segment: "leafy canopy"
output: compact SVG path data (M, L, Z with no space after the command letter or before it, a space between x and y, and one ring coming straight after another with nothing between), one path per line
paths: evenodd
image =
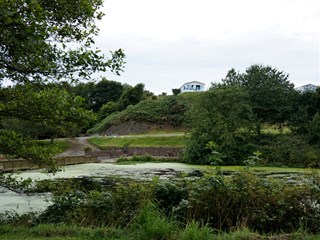
M70 79L89 78L92 73L98 71L104 71L108 68L118 74L122 69L124 55L121 49L113 52L111 60L106 60L103 54L97 49L93 50L92 46L94 42L93 38L99 31L94 21L101 19L103 15L99 10L102 5L102 0L78 0L74 1L54 0L0 0L0 81L9 80L16 82L43 82L49 80Z
M211 153L207 146L210 141L214 142L216 145L215 150L226 153L231 151L238 145L240 140L244 137L245 133L250 131L250 127L252 122L252 111L249 94L240 86L219 86L211 89L207 92L202 93L193 104L190 113L191 138L187 145L186 154L186 160L189 162L208 163Z
M294 85L288 81L289 75L270 66L256 65L252 65L243 73L239 73L232 69L227 73L226 77L222 79L223 85L230 86L242 86L249 94L253 112L257 118L257 123L281 124L288 120L291 112L292 112L292 100L295 95Z
M123 69L124 60L125 56L121 49L111 53L111 58L107 60L102 52L94 47L94 36L98 34L98 29L95 22L101 19L103 14L100 10L103 0L77 0L73 1L57 0L0 0L0 87L3 82L10 81L20 86L15 87L12 91L12 97L0 99L0 121L11 121L29 123L35 122L35 126L47 130L52 135L70 134L91 122L93 117L91 113L82 109L82 98L72 96L64 90L46 87L48 82L57 81L71 81L85 79L90 79L93 73L109 69L118 75ZM41 163L50 158L50 154L45 152L23 133L3 128L0 133L0 153L21 157Z

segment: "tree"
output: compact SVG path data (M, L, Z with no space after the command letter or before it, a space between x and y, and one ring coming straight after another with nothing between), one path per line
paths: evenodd
M190 126L192 130L190 140L187 145L186 154L186 159L188 162L207 163L211 152L206 147L210 141L214 142L218 147L216 150L226 155L228 159L224 159L229 163L238 160L238 156L233 156L232 152L238 144L242 144L245 137L246 133L250 132L251 121L252 114L249 95L241 86L222 86L211 89L207 92L202 93L193 105L190 113Z
M177 95L181 93L181 89L172 89L172 91L173 95Z
M312 121L310 122L309 131L309 140L314 143L320 143L320 114L318 111L313 117Z
M95 24L95 20L101 19L103 15L99 10L102 5L102 0L80 0L76 2L71 2L60 0L46 1L48 0L15 0L11 1L7 0L1 0L0 6L0 81L7 79L16 82L30 82L34 83L43 82L49 80L89 78L92 73L98 71L106 71L107 67L118 74L122 69L124 55L121 49L113 52L111 60L106 60L103 54L98 50L91 50L94 43L93 37L98 33L98 29Z
M61 136L74 136L82 130L89 126L94 121L95 117L91 111L82 109L83 99L78 96L74 97L69 93L66 90L51 86L35 91L34 87L29 85L19 85L9 90L10 96L5 102L0 103L0 114L3 116L2 121L11 122L9 123L16 122L16 126L11 124L4 129L14 130L22 135L35 136L48 136L53 139L54 137ZM28 131L33 134L27 134L26 130L19 130L19 126L28 125Z
M143 100L144 94L144 84L140 83L133 87L129 86L128 86L125 88L119 100L118 104L119 108L118 110L124 110L127 106L132 105L134 105L138 103L142 100Z
M113 102L117 102L120 98L123 91L123 85L119 82L114 81L110 81L104 78L101 81L96 84L91 96L91 109L96 112L102 107L102 105L107 103L111 101Z
M253 65L247 69L246 72L241 74L232 69L228 73L225 79L222 79L223 84L228 86L233 85L241 86L249 93L253 112L257 119L257 132L260 133L261 123L274 124L284 124L290 119L290 115L292 111L292 101L295 95L294 85L288 81L289 75L270 66L257 65Z
M320 108L320 88L318 88L316 92L307 91L301 93L297 92L294 100L292 104L293 106L293 112L290 124L297 132L306 134L308 131L309 125L316 113L319 112Z
M111 58L107 60L100 50L94 48L94 37L99 32L95 21L101 19L103 15L99 10L102 5L103 0L79 0L75 1L53 0L0 0L0 84L8 80L16 84L25 85L28 95L16 88L16 98L6 102L0 102L0 120L11 118L26 121L39 123L55 132L63 132L76 129L75 124L84 125L92 119L90 112L84 112L81 107L82 99L78 97L74 98L65 91L54 89L43 89L44 84L53 81L71 81L91 78L92 73L109 69L118 75L123 69L125 55L121 49L111 52ZM44 152L33 144L25 152L18 149L27 149L25 142L31 144L29 138L13 131L1 130L0 137L1 141L0 148L0 153L13 155L17 150L16 155L27 159L38 159L40 163L46 158ZM29 152L35 153L30 157ZM43 157L37 158L37 154ZM51 157L47 153L48 160Z

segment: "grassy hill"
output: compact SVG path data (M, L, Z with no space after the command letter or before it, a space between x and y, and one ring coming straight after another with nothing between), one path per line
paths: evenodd
M173 96L166 96L155 99L149 99L142 101L136 105L132 106L132 105L129 106L124 110L120 112L115 112L108 116L100 122L98 123L91 129L88 132L92 134L95 133L101 133L112 126L121 125L119 124L131 121L142 123L147 123L161 126L176 127L178 128L183 126L186 122L186 113L192 103L201 93L186 93Z

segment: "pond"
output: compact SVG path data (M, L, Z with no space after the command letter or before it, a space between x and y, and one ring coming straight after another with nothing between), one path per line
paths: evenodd
M36 181L48 179L70 178L89 177L102 177L113 176L126 177L141 180L147 180L157 176L161 179L166 179L175 177L182 172L189 172L193 170L193 166L180 163L146 163L126 165L122 165L102 163L91 163L87 164L82 164L63 167L60 171L54 174L49 174L39 170L26 171L12 174L21 180L30 178ZM0 188L0 213L4 213L6 211L17 211L19 214L32 211L43 211L50 203L49 199L50 199L49 195L41 194L34 194L30 195L14 192L4 188Z
M198 170L204 171L208 170L211 171L214 169L206 166L189 165L181 163L165 162L156 163L152 162L144 163L126 165L122 165L107 163L93 163L74 165L65 166L58 172L54 174L50 174L46 173L41 170L36 170L20 172L13 174L18 179L30 179L37 181L48 179L54 180L55 179L91 177L98 178L113 177L120 177L129 178L137 180L150 180L155 177L162 179L170 179L175 178L182 173L193 173L186 175L191 175ZM38 194L27 195L27 194L16 193L4 188L0 188L0 213L9 210L13 210L21 213L31 211L40 211L45 209L50 203L50 195ZM288 183L296 184L304 180L304 172L285 173L281 173L274 170L272 171L264 171L260 173L265 177L270 177L284 180ZM242 167L231 167L233 168L224 167L225 174L233 173L244 168Z

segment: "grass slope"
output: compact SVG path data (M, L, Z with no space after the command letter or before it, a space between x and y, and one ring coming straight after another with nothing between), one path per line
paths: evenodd
M105 149L107 147L121 147L125 146L138 147L181 147L185 146L187 139L187 137L178 135L180 136L154 136L132 137L134 136L126 137L94 137L87 140L92 144L95 145L101 149Z
M202 93L185 93L174 96L167 96L156 99L149 99L142 101L136 105L132 106L132 105L129 106L124 110L120 112L116 112L110 115L97 124L91 129L88 132L92 134L95 133L100 133L111 126L119 124L130 120L140 122L145 122L162 125L168 125L177 127L182 126L185 120L186 116L186 112L194 100Z

